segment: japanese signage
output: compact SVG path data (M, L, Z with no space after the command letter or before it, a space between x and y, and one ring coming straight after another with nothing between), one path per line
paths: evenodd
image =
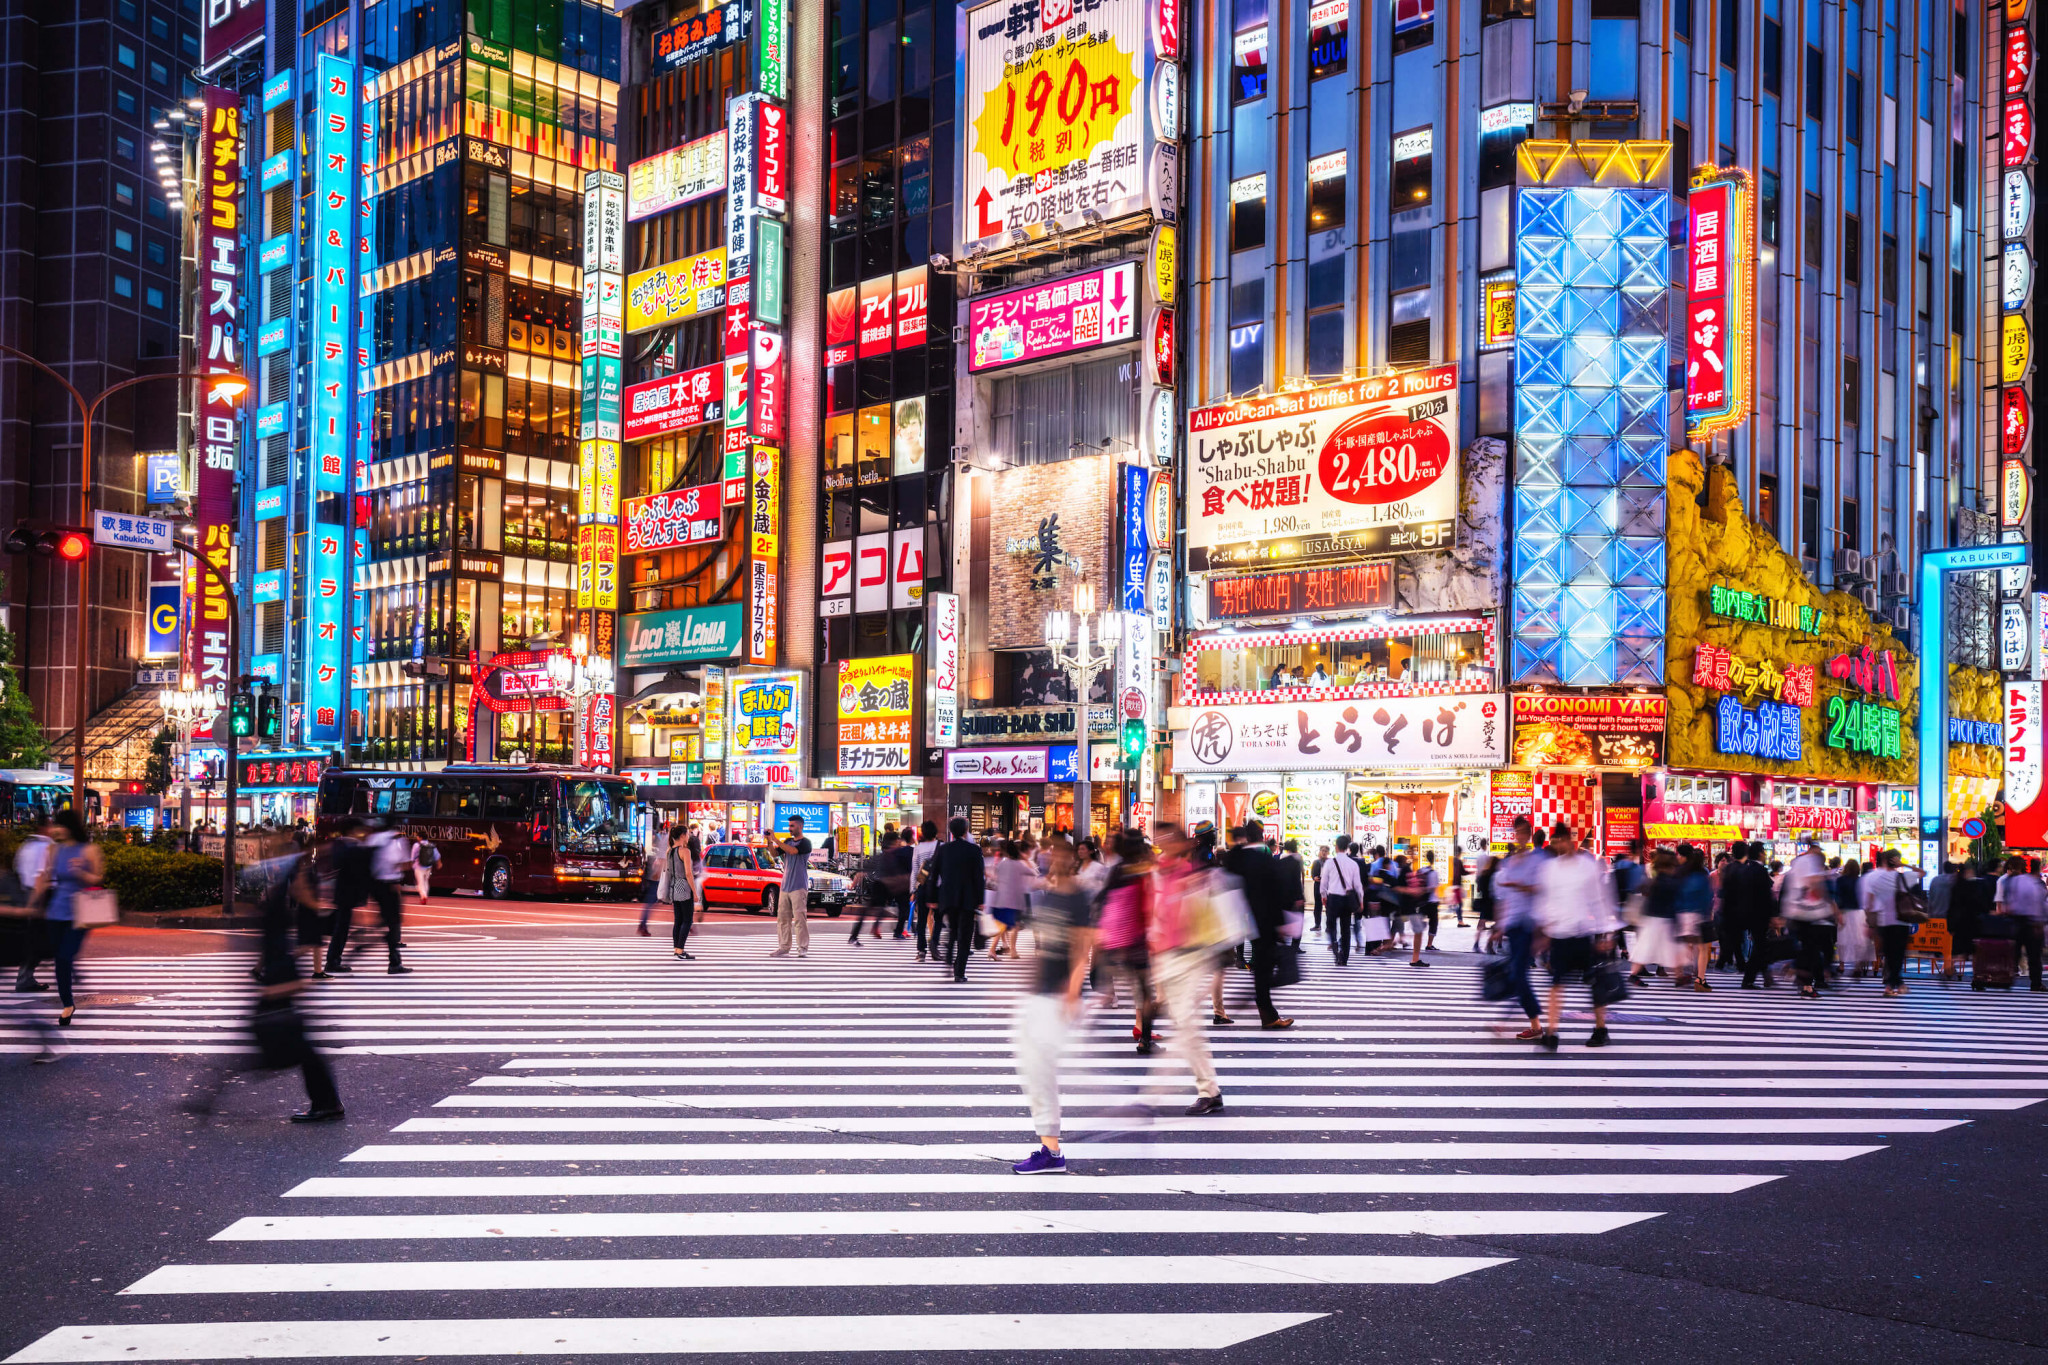
M141 551L172 553L173 529L169 521L95 509L91 530L94 543Z
M802 673L784 672L737 676L730 678L729 709L732 719L732 751L734 758L796 760L801 754L802 714L800 707Z
M748 409L750 434L758 441L780 444L784 433L786 393L785 349L781 333L766 327L753 330L750 347Z
M1823 742L1830 747L1875 757L1897 759L1902 757L1902 732L1903 714L1899 709L1863 699L1835 695L1827 698Z
M1744 621L1767 624L1807 635L1819 636L1825 613L1819 608L1714 583L1709 589L1708 608L1710 614Z
M622 399L623 440L632 442L721 421L724 414L724 365L714 364L626 387Z
M1457 369L1448 366L1266 396L1193 410L1188 425L1187 566L1190 571L1284 558L1300 562L1382 555L1450 547L1458 506Z
M715 543L722 539L721 486L715 483L625 500L624 507L624 552L637 553Z
M1703 168L1694 176L1688 201L1688 244L1686 262L1686 403L1689 433L1696 438L1735 426L1747 415L1752 401L1755 234L1751 205L1752 189L1748 174L1738 169Z
M1084 210L1110 220L1146 207L1142 167L1149 141L1146 128L1147 0L1106 0L1080 5L1071 0L996 0L968 11L960 119L964 144L961 244L1007 245L1010 231L1081 225Z
M752 446L751 468L744 486L746 493L748 564L748 624L747 657L751 664L773 664L778 647L777 600L780 518L780 451L767 445Z
M1293 617L1320 613L1329 614L1390 608L1394 603L1393 562L1383 560L1326 569L1294 570L1236 577L1210 577L1206 584L1208 618L1215 622L1269 616Z
M1704 643L1696 648L1692 680L1695 685L1738 694L1744 703L1753 702L1760 693L1785 704L1800 707L1814 705L1815 664L1793 665L1782 667L1770 659L1751 659L1734 653L1727 647Z
M751 227L758 209L757 106L760 96L745 94L733 96L728 102L726 237L728 274L735 280L751 277Z
M721 128L705 137L632 163L627 170L627 221L635 221L727 190L727 131Z
M329 763L329 755L322 753L269 753L238 758L237 787L243 791L262 789L273 790L286 788L316 790Z
M1151 471L1146 465L1128 464L1121 466L1122 542L1123 562L1121 601L1123 610L1129 613L1146 613L1146 573L1151 550L1147 524L1148 499Z
M1059 280L974 298L969 303L970 371L1041 359L1135 338L1137 306L1136 265L1127 262Z
M1491 842L1510 843L1514 837L1514 821L1518 818L1534 819L1534 799L1536 775L1532 772L1520 770L1499 770L1490 774L1488 831Z
M608 638L612 614L619 606L620 439L622 430L621 353L624 327L623 222L624 181L616 172L597 171L586 174L584 204L585 235L583 296L581 432L577 543L577 607L599 613L596 635ZM586 749L578 761L609 768L612 760L612 701L602 696L603 707L590 703L581 737ZM608 639L601 652L610 654ZM595 727L601 716L602 735Z
M788 0L759 0L759 17L755 49L757 86L762 93L772 99L784 100L788 99Z
M1800 708L1766 700L1758 702L1754 709L1745 708L1734 695L1723 695L1715 705L1715 739L1717 751L1723 754L1754 757L1785 762L1799 761L1803 754L1803 717Z
M752 0L729 0L725 5L686 17L650 36L650 69L653 74L662 74L679 69L694 60L720 50L742 39L753 8Z
M1667 698L1660 694L1568 693L1517 693L1512 697L1514 729L1512 762L1519 767L1551 766L1649 768L1662 765Z
M1173 735L1173 771L1239 773L1391 767L1496 767L1506 759L1509 734L1508 698L1502 693L1447 697L1211 707L1194 711L1187 728Z
M960 743L960 689L959 685L961 617L959 597L951 593L932 593L930 599L928 698L928 741L933 747L952 748Z
M180 603L183 588L177 583L150 584L148 591L147 637L144 655L151 658L164 658L177 655L179 651Z
M636 333L726 306L726 251L723 246L689 258L629 275L626 282L626 333Z
M1023 748L992 748L958 749L947 751L945 763L946 782L1040 783L1050 780L1051 771L1048 748L1042 746Z
M742 607L738 603L629 614L623 617L623 648L619 665L627 669L695 660L731 658L738 654L742 636Z
M754 208L769 214L783 214L789 193L790 155L788 114L779 104L763 99L758 101L754 113L756 140L756 172L754 182Z
M2040 680L2008 681L2004 686L2004 769L2005 841L2008 846L2032 849L2048 847L2048 793L2044 793L2043 731L2040 712L2042 689Z
M237 50L261 38L263 33L266 8L263 0L202 0L200 61L202 69L209 69Z
M911 734L912 696L917 660L912 654L840 661L837 702L838 770L841 776L870 775L907 775L911 770Z
M309 428L313 500L345 494L351 440L350 421L358 368L350 330L358 307L355 268L359 231L355 197L360 179L360 95L350 60L322 53L317 64L317 119L310 156L315 168L311 215L313 245L311 395ZM312 746L341 743L344 735L343 616L347 577L340 526L316 523L306 539L307 593L304 697L308 724L299 738Z

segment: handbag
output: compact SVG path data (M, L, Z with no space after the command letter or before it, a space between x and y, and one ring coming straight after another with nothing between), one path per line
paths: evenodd
M308 1049L303 1020L290 997L260 999L251 1018L251 1030L259 1056L259 1066L276 1069L299 1065Z
M1607 1006L1626 1000L1630 993L1626 984L1624 964L1618 960L1610 960L1597 964L1591 975L1590 985L1593 1005L1598 1006Z
M116 924L119 918L119 905L114 893L103 887L88 887L75 892L72 904L72 923L77 929Z
M1279 948L1273 955L1268 984L1269 989L1279 989L1299 983L1302 979L1301 952L1297 946Z
M1482 974L1481 997L1483 1001L1496 1002L1508 1000L1517 993L1507 959L1495 958L1484 965Z

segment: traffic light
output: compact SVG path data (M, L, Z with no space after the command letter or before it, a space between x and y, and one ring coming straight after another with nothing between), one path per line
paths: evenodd
M281 699L274 689L266 687L257 702L257 737L264 741L277 741L281 734Z
M47 558L58 558L70 562L82 561L89 554L91 542L89 534L81 528L62 526L38 528L27 523L17 524L7 535L2 547L10 556L32 552Z
M1122 766L1133 768L1140 766L1147 741L1147 725L1142 719L1127 718L1122 723L1120 753Z
M230 700L230 732L236 739L249 736L254 732L255 720L254 698L247 690L232 693Z

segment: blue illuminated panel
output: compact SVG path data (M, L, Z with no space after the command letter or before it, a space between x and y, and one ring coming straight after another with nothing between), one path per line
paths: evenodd
M1522 188L1517 199L1517 280L1515 529L1510 662L1514 682L1583 685L1663 683L1666 572L1664 494L1669 402L1667 328L1669 195L1664 190L1625 188Z
M347 599L345 491L353 407L352 324L356 293L355 276L359 93L352 63L325 53L317 65L318 95L313 144L312 263L309 448L311 514L306 519L307 588L304 681L304 733L295 738L314 747L343 743L345 717L344 608Z

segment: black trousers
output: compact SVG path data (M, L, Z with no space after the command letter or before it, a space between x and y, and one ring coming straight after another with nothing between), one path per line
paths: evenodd
M1797 978L1802 986L1819 985L1824 979L1832 959L1837 936L1837 926L1831 922L1815 922L1793 921L1791 925L1799 947L1796 969Z
M338 899L332 915L332 928L330 933L326 965L330 971L341 964L351 929L354 912L362 902L345 903Z
M1313 903L1313 917L1312 928L1317 931L1321 930L1323 925L1324 905L1322 893L1319 888L1314 890Z
M694 901L680 901L673 904L672 946L676 952L683 952L694 923Z
M300 1066L310 1109L317 1112L341 1109L341 1102L330 1066L315 1048L309 1045L303 1049Z
M2023 953L2026 958L2031 986L2039 990L2043 985L2042 959L2044 939L2043 922L2016 917L2010 917L2015 919L2016 933L2015 969L2019 966L2019 958Z
M1912 931L1912 926L1901 924L1881 925L1878 930L1882 953L1883 971L1883 982L1888 988L1903 984L1903 967L1907 947Z
M36 968L45 955L44 951L49 937L46 922L41 916L22 918L14 923L21 934L23 955L16 974L15 985L18 990L30 989L35 979Z
M946 915L934 902L926 901L921 905L917 926L919 952L927 952L931 957L936 958L939 952L942 925Z
M964 979L966 964L972 952L976 930L978 906L949 907L945 912L950 943L950 960L956 979Z
M1272 999L1272 976L1278 949L1275 943L1264 938L1253 940L1250 961L1250 969L1253 977L1255 1001L1262 1023L1271 1023L1281 1017Z
M400 966L400 948L402 913L402 903L398 893L398 883L379 879L372 884L372 899L376 906L385 929L389 962L391 966Z
M1720 966L1724 969L1745 969L1750 958L1744 943L1745 931L1751 927L1747 920L1732 914L1724 909L1719 917L1720 931Z
M1325 910L1329 941L1334 951L1337 963L1341 965L1347 965L1352 945L1352 929L1355 912L1351 896L1325 898Z

